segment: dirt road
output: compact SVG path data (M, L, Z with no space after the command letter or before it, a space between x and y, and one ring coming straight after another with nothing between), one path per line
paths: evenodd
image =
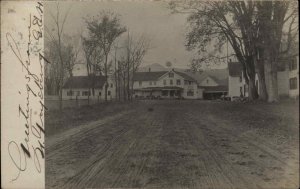
M274 105L249 105L220 102L188 101L150 101L139 104L134 110L121 112L108 118L91 122L46 138L46 187L51 188L186 188L214 188L218 189L227 188L298 188L299 179L299 154L298 150L299 138L299 130L297 108L289 109ZM150 107L154 111L149 111Z

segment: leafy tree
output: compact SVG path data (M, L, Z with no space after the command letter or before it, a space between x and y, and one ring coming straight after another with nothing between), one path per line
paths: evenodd
M268 64L266 64L265 56L274 46L278 49L281 43L281 39L283 28L282 20L290 20L293 16L287 16L287 10L290 3L279 1L214 1L210 2L192 1L183 1L185 2L172 1L169 6L176 12L189 13L188 21L190 29L186 37L187 40L186 45L188 50L197 50L200 57L192 62L193 66L205 62L209 62L213 59L223 59L227 57L222 57L222 49L228 40L238 60L242 65L244 78L249 87L249 99L256 99L258 95L255 85L255 75L257 72L260 82L260 98L271 101L276 100L279 95L274 93L277 89L277 73L276 68L277 60L275 54L279 55L279 51L272 50L273 54L268 56L273 58L273 63L270 69L273 74L273 83L267 82L269 88L268 92L273 91L273 94L268 97L265 79L265 69ZM269 31L276 31L276 35L269 35ZM274 16L268 18L265 14ZM211 47L214 50L208 51ZM277 41L275 45L271 43ZM268 76L271 74L268 71Z
M88 40L96 42L95 43L93 47L94 47L94 52L96 52L96 48L97 49L103 53L104 61L103 59L104 67L104 74L106 79L105 92L105 101L107 101L107 92L108 84L107 86L108 76L109 67L108 62L109 54L112 48L112 46L115 41L120 35L126 31L126 28L121 25L119 17L115 14L111 12L101 12L100 14L95 17L92 17L86 18L86 22L88 31Z
M278 66L279 58L283 56L290 51L294 40L298 40L297 39L299 35L298 18L298 7L297 2L289 1L257 1L256 4L258 14L257 15L257 21L259 24L259 32L260 37L258 46L260 50L259 57L264 66L260 70L262 76L263 73L266 80L266 86L268 98L268 102L279 101L278 92L277 70Z

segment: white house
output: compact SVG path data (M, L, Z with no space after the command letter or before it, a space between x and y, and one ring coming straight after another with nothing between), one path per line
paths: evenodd
M297 56L290 60L289 65L289 76L288 74L289 80L289 96L295 98L299 98L299 56Z
M105 76L74 76L70 78L68 78L63 87L62 94L63 99L95 99L104 100L105 98ZM113 82L109 77L107 82L108 86L107 95L107 99L110 100L114 99L116 96L116 92L115 87Z
M200 77L197 77L198 87L198 88L203 90L203 98L206 99L217 99L221 97L223 95L227 95L228 91L228 85L227 78L223 79L218 78L212 75L205 72L201 74Z
M299 77L299 67L298 69L299 60L298 55L295 59L281 59L278 65L277 80L278 78L278 92L279 96L299 97L299 83L298 85ZM243 76L241 63L237 62L229 62L228 65L229 76L228 81L229 87L228 96L232 97L236 96L240 97L241 96L248 97L248 87ZM259 83L257 73L255 79L255 84L259 94L260 93L259 88Z
M248 87L243 77L242 68L241 64L238 62L228 62L228 70L229 74L228 81L228 96L233 97L237 96L238 97L244 96L248 96Z
M173 98L196 99L203 99L202 93L203 93L202 89L198 89L197 81L192 77L182 72L174 71L175 70L167 71L158 71L152 72L149 68L149 72L139 72L135 73L134 78L134 82L133 86L134 92L134 96L137 98Z

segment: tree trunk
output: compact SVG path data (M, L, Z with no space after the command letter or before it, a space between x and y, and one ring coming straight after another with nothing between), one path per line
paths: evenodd
M118 82L117 73L116 62L115 64L115 75L114 73L115 77L115 97L117 101L118 98Z
M107 102L107 95L108 83L107 66L108 54L105 54L105 69L104 67L105 71L104 69L105 73L105 82L106 80L105 85L105 102Z
M257 89L255 85L255 76L253 77L252 75L251 79L249 76L249 86L248 95L250 100L256 100L258 98L258 94Z
M127 73L124 73L123 87L123 96L125 102L126 100L126 79L125 74Z
M135 75L134 66L133 69L132 74L131 87L131 92L132 90L131 97L131 101L133 99L134 91L134 86L133 88L134 84L134 73Z
M127 70L127 87L126 85L127 89L127 99L130 100L130 72L129 63L128 61Z
M258 49L258 56L255 62L255 65L257 69L258 83L259 86L257 88L260 100L267 101L268 97L266 86L264 68L263 53L262 49Z
M277 75L277 67L275 63L276 62L273 62L271 57L269 55L264 65L265 73L265 80L268 97L268 102L277 102L278 100L278 92Z
M260 71L259 69L258 73L259 89L259 99L265 101L267 101L268 97L268 95L266 85L265 79L264 70Z
M59 90L59 110L62 111L63 107L62 101L63 103L62 98L62 88L60 85Z
M118 77L118 85L119 83L118 88L118 96L120 102L121 100L121 85L120 76L120 72L118 68L118 75L117 73ZM119 66L118 65L118 67L119 67Z

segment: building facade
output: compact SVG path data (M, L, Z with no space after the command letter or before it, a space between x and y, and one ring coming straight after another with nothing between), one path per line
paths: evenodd
M107 99L110 100L115 99L116 95L116 90L113 82L110 78L109 76L108 81L107 83L105 77L105 76L74 76L70 78L68 78L63 87L62 92L62 96L64 100L81 99L91 99L104 100L105 98L105 87L106 83L108 85L107 92Z
M184 73L172 70L170 71L163 71L151 72L150 70L147 72L139 72L135 73L133 86L134 94L135 98L159 98L168 99L177 98L182 99L180 98L189 99L202 99L202 89L198 89L198 86L196 80Z
M198 88L202 89L203 91L203 99L205 99L212 100L221 98L221 96L224 96L228 94L228 86L227 82L224 82L224 81L210 75L204 74L202 75L204 75L201 80L198 81Z
M278 84L278 95L281 97L290 96L288 97L299 98L299 56L295 57L296 58L280 59L278 66L277 78ZM248 86L245 81L242 70L242 65L238 62L228 62L228 68L229 74L228 81L229 87L228 96L233 97L248 97ZM257 74L255 76L255 84L259 94L260 94L259 85L260 85Z
M289 89L289 96L293 98L299 98L299 56L295 56L289 63L289 75L288 73L289 83L288 85Z
M242 67L240 63L238 62L229 62L228 65L228 70L229 74L228 81L228 96L231 97L243 97L248 96L248 87L244 79L242 71Z

